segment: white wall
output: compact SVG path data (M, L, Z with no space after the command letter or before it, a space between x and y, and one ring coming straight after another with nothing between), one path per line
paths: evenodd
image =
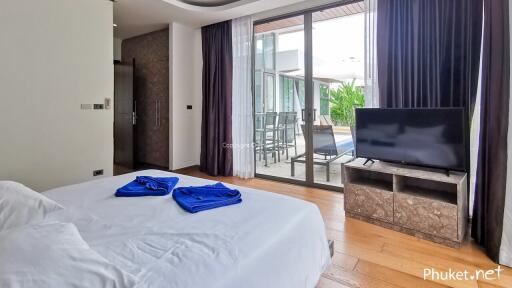
M170 35L170 78L170 115L171 119L170 132L170 162L169 166L171 170L178 169L195 165L199 165L200 155L202 108L202 57L201 34L200 29L191 28L178 23L171 23L169 31ZM192 105L193 110L187 110L187 105Z
M113 33L112 29L113 15L112 2L104 0L41 0L35 1L1 0L0 5L0 123L0 179L17 180L37 190L41 190L92 179L92 170L104 169L106 175L112 175L113 149L113 110L80 110L80 103L103 103L106 97L113 97Z
M297 49L293 50L281 51L276 52L276 70L279 72L285 71L300 70L304 70L304 51Z

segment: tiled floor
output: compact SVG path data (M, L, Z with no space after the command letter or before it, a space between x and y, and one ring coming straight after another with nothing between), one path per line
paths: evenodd
M268 154L267 165L266 167L262 156L261 161L258 154L256 158L256 172L260 174L298 180L305 180L305 164L299 163L295 163L295 175L291 177L291 157L295 156L295 152L294 148L289 148L289 157L287 160L285 154L281 154L281 161L274 162L271 154ZM330 168L330 180L326 182L326 167L318 165L314 165L314 178L316 183L325 184L340 187L342 187L342 163L344 163L351 159L351 156L344 156L332 162ZM305 150L305 141L303 135L297 135L297 154L302 154ZM348 133L335 133L335 141L337 142L350 139L351 135Z

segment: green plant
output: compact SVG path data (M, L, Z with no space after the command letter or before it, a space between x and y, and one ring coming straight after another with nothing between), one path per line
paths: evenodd
M364 107L365 103L364 95L363 90L359 87L355 87L355 78L351 83L344 82L336 89L330 89L330 111L331 119L335 125L340 126L349 126L351 127L355 125L355 116L354 109L358 107Z

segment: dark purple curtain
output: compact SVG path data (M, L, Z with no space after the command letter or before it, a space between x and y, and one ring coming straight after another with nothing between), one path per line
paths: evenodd
M494 261L498 263L502 236L506 187L507 157L507 140L509 112L510 74L509 12L508 1L500 0L485 0L484 35L483 39L481 96L480 135L475 197L472 224L472 237L486 249L487 253Z
M476 98L480 57L482 22L482 0L379 0L377 15L377 53L380 108L446 107L471 107L471 112Z
M203 62L202 85L203 94L202 107L201 153L200 158L200 170L214 176L228 176L232 175L232 150L228 149L232 141L231 111L232 103L232 46L231 21L227 21L202 27L202 50Z

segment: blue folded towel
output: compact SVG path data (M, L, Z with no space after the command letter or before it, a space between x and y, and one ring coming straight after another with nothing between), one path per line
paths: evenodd
M242 201L241 194L238 190L229 188L220 183L216 183L218 184L201 186L183 187L176 188L173 192L173 197L177 204L190 213L195 213L206 210L241 203Z
M169 194L173 189L179 181L179 177L161 177L141 176L137 176L135 180L122 187L118 189L115 194L116 197L130 197L153 196L164 196Z

